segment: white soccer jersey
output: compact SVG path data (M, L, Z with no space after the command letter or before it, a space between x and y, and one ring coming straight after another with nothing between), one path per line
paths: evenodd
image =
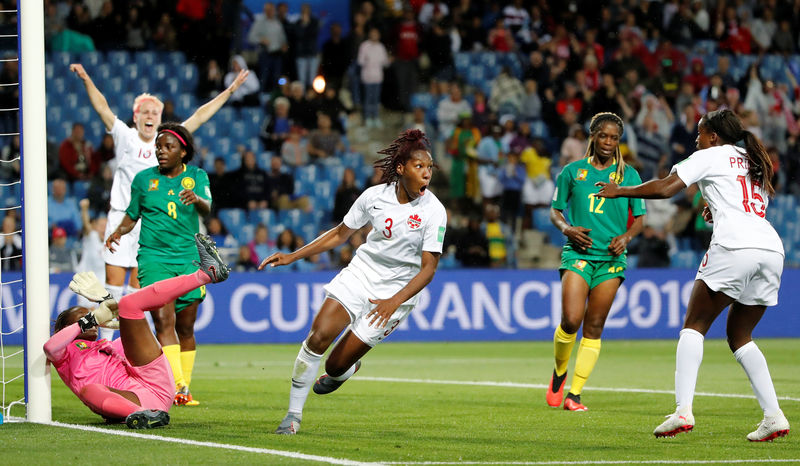
M351 229L358 229L369 223L373 226L364 244L359 247L348 268L377 299L388 299L406 285L420 270L423 251L441 253L447 222L445 207L430 190L412 202L399 204L395 192L395 183L370 187L360 195L344 218L343 223ZM406 303L411 304L416 303L416 295Z
M728 249L752 248L769 250L784 254L780 237L765 217L769 199L762 187L752 182L748 174L748 162L744 149L731 145L724 145L696 151L688 158L673 166L671 172L676 173L687 186L697 182L704 199L708 204L713 217L713 233L711 244L717 244Z
M145 142L140 139L137 129L129 127L116 117L114 124L109 132L112 136L115 146L115 161L116 167L110 197L110 204L112 209L125 212L130 202L130 189L133 178L139 171L158 165L155 150L155 138L149 142Z

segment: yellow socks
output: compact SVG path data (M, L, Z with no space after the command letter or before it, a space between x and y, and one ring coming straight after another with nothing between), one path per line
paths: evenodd
M601 347L601 339L591 339L583 337L580 342L575 365L575 371L570 388L569 392L575 395L580 394L598 359Z
M186 384L182 370L180 346L178 343L173 345L167 345L162 347L162 351L168 360L173 372L176 388Z
M556 375L559 376L563 375L566 371L571 352L576 340L576 333L569 334L564 331L560 325L556 329L554 335L554 344L555 366Z
M183 376L186 385L189 386L191 382L193 368L195 361L196 354L196 350L189 351L184 351L180 352L180 357Z

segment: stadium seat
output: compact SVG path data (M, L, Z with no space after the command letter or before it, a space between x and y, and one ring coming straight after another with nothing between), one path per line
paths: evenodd
M68 69L69 65L74 61L70 53L62 51L56 51L50 53L50 60L56 68L56 73L63 72L58 68L64 69Z
M310 223L306 223L300 227L299 231L295 231L295 233L300 235L307 243L315 239L318 235L320 229L319 229L318 225Z
M157 53L150 51L142 51L134 53L134 61L140 68L144 70L157 64Z
M82 64L88 71L99 65L105 62L105 60L102 53L97 51L89 51L78 54L77 59L78 63Z
M61 96L67 94L67 85L65 77L56 77L47 83L47 90L51 92L53 96Z
M218 110L216 114L213 116L213 120L218 124L225 126L231 125L233 123L237 120L236 111L233 107L225 106Z
M480 52L475 55L477 55L475 63L483 65L486 68L495 68L498 64L498 53L492 52Z
M426 113L431 110L435 108L434 100L430 93L425 92L423 93L416 93L412 94L411 100L411 104L412 108L422 108Z
M45 64L45 74L46 82L48 82L55 77L55 66L53 63L49 62Z
M530 129L533 136L537 138L541 138L545 139L549 137L549 131L548 127L544 121L540 120L535 120L530 122Z
M331 182L332 186L338 187L341 182L346 167L343 165L330 165L325 167L325 179Z
M115 76L114 71L110 65L106 63L101 63L90 71L93 80L97 80L102 91L106 91L106 81L110 79Z
M155 86L149 78L143 76L128 81L128 90L136 95L139 95L143 93L152 93L157 95L161 94L159 86Z
M229 231L238 228L247 223L246 213L245 213L244 209L234 208L225 208L218 211L217 215L220 220Z
M266 226L271 230L276 222L276 217L274 211L270 209L256 209L248 212L248 222L255 225L262 224Z
M362 155L357 152L346 152L342 157L342 162L345 167L353 168L354 170L358 171L364 164Z
M107 53L106 62L114 68L118 69L130 63L130 57L128 52L124 51L111 51Z
M185 56L183 52L177 51L173 51L175 52L170 52L165 55L162 59L163 62L172 67L176 67L185 64L186 62Z
M334 190L330 182L320 180L315 183L315 186L313 195L314 201L314 205L318 208L328 211L332 210L334 201Z
M232 138L236 140L241 140L245 139L249 136L246 131L246 127L244 123L240 121L233 121L235 122L228 123L222 126L226 128L226 133Z
M466 52L459 52L454 55L454 62L456 70L459 74L464 74L471 64L471 54Z
M180 93L181 87L180 81L176 78L172 77L169 77L165 79L164 78L162 87L160 89L163 94L164 99L169 99L173 101L173 103ZM189 115L185 116L188 118Z
M76 180L72 184L70 191L72 196L78 201L87 197L89 185L89 181Z
M275 153L270 151L265 151L256 153L257 165L265 170L269 170L271 164L271 160Z
M237 240L239 244L246 244L253 240L255 231L255 226L250 224L244 224L234 228L230 228L229 230Z
M280 210L278 214L278 222L289 228L296 231L300 229L305 222L305 217L303 213L300 209L286 209L284 210Z
M317 172L317 165L308 165L306 166L300 166L295 169L294 175L296 180L303 182L307 182L312 183L316 181L318 177Z
M91 141L98 141L98 145L101 140L106 132L105 124L98 117L94 116L86 123L86 138Z
M246 148L253 151L257 153L263 151L264 149L262 142L259 137L252 136L243 141Z
M230 138L225 137L217 138L210 138L211 143L211 147L209 149L216 156L226 158L226 164L229 154L235 152L235 149Z
M181 82L183 92L194 92L197 86L199 75L196 65L191 62L178 66L177 75Z
M85 128L88 122L94 119L96 114L92 108L88 107L80 107L75 109L73 113L69 116L72 122L85 124L84 125Z
M183 92L175 98L175 110L177 114L181 115L185 115L185 118L187 118L193 114L197 107L196 103L196 99L194 94ZM214 121L212 120L206 123L207 124Z
M484 67L480 65L471 65L467 71L467 83L475 86L480 85L485 78Z
M170 75L167 65L161 63L157 63L146 67L140 67L140 73L147 76L154 81L160 82L164 82Z
M257 136L260 130L263 119L263 114L260 108L251 108L247 107L240 109L240 119L246 126L247 134L251 136Z

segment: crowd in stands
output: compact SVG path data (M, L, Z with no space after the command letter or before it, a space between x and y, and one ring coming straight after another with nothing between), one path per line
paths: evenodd
M225 146L218 139L228 128L216 128L216 136L199 130L200 164L209 172L215 209L205 226L230 254L237 270L250 270L270 252L293 249L341 219L360 191L381 177L368 164L374 155L353 153L350 139L355 129L366 129L371 137L382 137L381 108L405 113L405 126L423 129L434 144L434 158L439 166L432 188L450 210L444 267L517 267L558 265L524 260L534 247L561 247L564 238L547 220L555 175L566 165L585 156L590 116L610 110L626 121L621 146L626 161L638 169L643 180L667 175L672 166L695 151L696 125L703 113L720 108L733 108L768 147L773 157L778 201L770 212L772 220L792 227L778 229L785 241L800 240L796 197L800 192L800 86L796 83L800 72L800 2L769 0L629 0L548 2L543 0L476 1L472 0L351 1L350 24L327 23L324 12L280 2L265 2L262 11L248 12L241 1L45 1L48 53L98 50L107 53L181 52L198 71L191 91L201 102L223 89L239 69L250 68L250 79L231 100L226 122L245 117L258 123ZM93 217L106 211L114 142L102 134L86 135L92 113L84 121L67 114L71 131L50 144L50 225L54 245L62 237L75 244L83 229L77 200L87 197ZM682 197L648 203L647 228L630 246L631 266L693 268L710 239L710 226L701 219L703 200L695 186ZM316 270L343 266L363 239L362 233L331 255L297 263L291 270ZM167 92L164 121L177 120L191 110ZM0 153L6 161L20 151L16 137ZM3 179L18 177L19 165L0 164ZM311 84L318 73L326 79L325 92L316 92ZM0 76L16 76L16 63L4 62ZM3 250L15 248L17 238L5 236ZM0 101L11 99L0 87ZM800 256L786 260L800 266Z

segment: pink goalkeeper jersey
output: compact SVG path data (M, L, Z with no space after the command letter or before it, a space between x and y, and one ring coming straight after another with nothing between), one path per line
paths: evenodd
M80 392L83 387L90 384L101 384L115 389L130 391L138 395L142 408L151 409L169 410L174 392L174 378L164 355L146 366L138 367L132 366L125 356L121 340L118 338L110 342L104 339L93 341L74 339L81 333L78 324L74 323L55 334L44 346L45 353L56 369L64 383L81 399Z

